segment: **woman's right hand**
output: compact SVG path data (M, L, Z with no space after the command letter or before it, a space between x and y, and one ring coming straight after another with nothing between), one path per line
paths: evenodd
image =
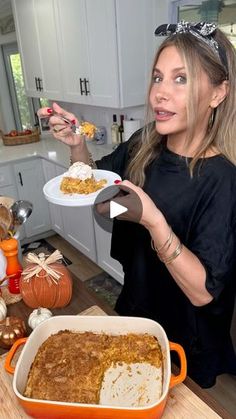
M47 108L45 107L38 110L37 114L39 118L43 118L50 117L49 123L50 129L54 137L64 143L70 146L70 147L82 145L84 141L82 136L74 133L71 128L69 124L63 120L60 116L64 117L70 120L72 123L79 124L79 123L74 114L68 112L57 104L53 102L52 108Z

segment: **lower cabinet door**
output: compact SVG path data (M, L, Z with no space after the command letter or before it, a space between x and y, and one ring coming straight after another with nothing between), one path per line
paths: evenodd
M124 281L123 280L124 276L123 271L121 264L110 256L111 240L111 234L101 228L95 220L94 221L95 233L97 253L97 263L102 269L108 273L120 283L123 285Z
M64 238L69 241L72 245L83 253L96 263L97 262L96 247L93 218L92 207L88 206L86 207L62 207L62 214L64 229Z
M63 219L62 218L61 206L50 203L48 203L49 207L50 214L51 220L51 226L54 231L63 237L64 233ZM43 159L42 161L44 174L45 178L45 182L47 182L53 178L62 174L65 172L65 168L64 168L53 163Z
M48 203L44 197L43 192L43 188L45 181L42 165L41 159L35 159L15 164L13 165L18 193L20 199L30 201L33 205L33 209L32 213L24 225L26 237L31 237L45 232L51 230L51 223Z

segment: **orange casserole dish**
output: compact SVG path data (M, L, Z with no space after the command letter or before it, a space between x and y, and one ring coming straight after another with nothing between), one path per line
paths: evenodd
M148 319L142 318L110 316L57 316L49 319L38 326L32 333L28 339L19 339L10 350L6 360L5 367L9 373L14 373L13 388L19 402L22 406L27 414L36 418L54 419L58 418L103 419L156 419L161 417L166 403L169 389L184 380L186 376L186 360L183 348L178 344L169 342L163 328L156 322ZM128 408L89 404L63 402L28 398L23 395L25 388L30 367L41 344L51 335L65 329L75 331L82 332L89 331L97 333L105 333L113 335L129 333L135 333L140 334L147 333L157 338L162 350L163 360L163 389L161 398L155 403L151 405L143 407L132 407ZM180 359L181 368L179 376L171 376L170 350L176 351ZM26 342L18 361L15 370L11 365L11 361L18 347Z

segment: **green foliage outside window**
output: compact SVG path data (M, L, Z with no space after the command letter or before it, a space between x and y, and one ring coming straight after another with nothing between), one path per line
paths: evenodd
M17 97L18 108L19 110L22 127L24 129L30 126L31 125L31 121L28 102L27 96L25 94L23 77L21 63L20 59L20 55L19 53L17 54L12 54L10 55L10 59L12 71L13 80L14 80L15 89Z

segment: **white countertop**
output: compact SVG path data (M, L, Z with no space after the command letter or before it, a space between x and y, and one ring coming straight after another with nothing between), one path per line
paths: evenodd
M0 164L4 164L9 163L20 160L24 160L29 158L33 158L37 157L46 159L67 168L69 166L70 152L70 148L64 144L54 138L51 134L47 134L42 137L39 142L23 145L9 146L5 146L0 139ZM90 152L92 153L94 160L98 160L105 155L109 154L113 151L112 144L108 144L98 145L92 141L87 141L87 145Z

